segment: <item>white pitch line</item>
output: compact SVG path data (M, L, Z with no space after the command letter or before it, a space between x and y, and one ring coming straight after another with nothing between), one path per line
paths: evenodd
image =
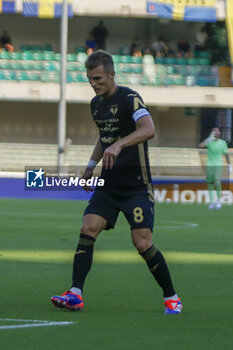
M62 326L74 324L75 322L64 321L60 322L50 321L32 320L17 319L13 319L1 318L0 321L4 321L21 322L32 322L20 325L6 325L0 326L0 330L13 329L25 328L38 327L58 326Z

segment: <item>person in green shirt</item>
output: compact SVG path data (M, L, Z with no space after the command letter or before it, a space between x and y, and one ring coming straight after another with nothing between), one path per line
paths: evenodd
M215 126L212 130L208 138L203 141L198 146L202 148L206 147L208 151L207 157L206 172L206 180L207 180L210 199L209 209L214 209L215 206L217 209L221 209L221 190L222 188L221 183L223 163L223 155L225 155L228 166L228 174L230 175L232 171L232 167L230 161L228 153L228 147L226 141L220 138L221 132L219 128ZM218 202L214 203L214 197L213 193L215 187L216 188L217 196L217 201Z

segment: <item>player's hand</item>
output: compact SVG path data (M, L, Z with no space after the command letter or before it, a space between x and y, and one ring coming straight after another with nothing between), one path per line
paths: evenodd
M86 168L86 169L82 177L82 179L88 180L89 179L93 176L93 170L89 168ZM95 190L91 187L86 185L82 187L84 188L83 189L87 192L90 193L88 192L92 192Z
M230 164L228 164L228 175L231 175L232 173L232 165Z
M214 141L215 139L215 131L212 131L209 135L207 139L208 142Z
M120 147L119 143L116 142L113 144L104 151L103 158L103 168L106 169L112 169L121 150L121 145Z

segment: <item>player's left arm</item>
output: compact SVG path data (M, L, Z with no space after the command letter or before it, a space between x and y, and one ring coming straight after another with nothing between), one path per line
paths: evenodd
M228 174L230 175L232 172L232 167L230 159L228 152L228 150L227 143L225 146L224 153L226 160L226 161L228 165Z
M103 167L106 169L111 169L113 166L115 162L117 157L123 148L129 147L146 141L154 137L155 135L155 128L151 117L149 113L141 117L137 120L136 125L137 129L135 131L119 140L114 143L109 147L106 149L103 155Z

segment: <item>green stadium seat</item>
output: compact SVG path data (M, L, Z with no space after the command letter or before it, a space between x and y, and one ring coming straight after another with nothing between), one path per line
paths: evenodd
M41 45L37 44L33 44L32 46L31 44L31 50L34 51L42 51L43 49Z
M43 55L43 58L42 59L46 61L53 61L54 59L54 55L56 54L52 51L44 51L42 55Z
M0 80L7 80L6 73L4 71L0 70Z
M162 84L161 78L157 75L156 74L154 81L154 85L157 86L161 86Z
M3 49L0 53L0 59L10 59L10 53L4 50Z
M184 76L188 76L190 74L189 71L189 66L185 65L180 65L178 70L181 75Z
M197 65L198 63L198 59L196 58L187 58L187 64L190 65Z
M22 54L22 60L33 60L34 59L33 54L31 51L23 51Z
M142 63L142 57L132 56L131 57L131 63L140 64Z
M134 85L140 85L142 80L142 76L138 74L133 74L128 76L128 80L129 84Z
M176 58L176 63L179 65L187 65L188 61L187 63L187 58L183 57L179 57L181 58Z
M79 71L79 66L76 64L69 63L67 66L67 70L72 72Z
M33 65L32 62L30 62L24 61L23 63L22 61L21 68L22 69L27 71L28 70L32 70L33 69Z
M131 56L129 55L121 55L120 58L120 62L123 63L131 63Z
M77 55L77 60L79 63L83 63L84 64L87 58L87 54L83 52L79 52Z
M11 63L7 61L4 61L0 63L1 64L1 68L6 70L11 69Z
M164 79L164 84L167 85L175 85L175 81L173 77L171 76L166 76Z
M52 79L50 74L51 73L46 71L42 72L41 77L41 81L47 83L47 82L51 82L52 80Z
M67 61L70 62L76 62L77 60L77 55L75 54L67 54Z
M155 59L155 63L158 64L165 64L165 57L156 57Z
M31 49L31 45L26 44L22 44L20 47L20 50L23 51L30 51Z
M177 62L176 58L172 57L165 57L165 64L170 65L175 65Z
M131 64L122 64L121 67L121 72L126 73L131 73L133 71L132 68Z
M174 79L175 86L176 85L186 85L186 81L185 77L181 76L176 76Z
M29 74L29 77L30 81L40 81L40 74L38 73L33 72Z
M75 81L78 82L88 82L88 78L87 78L85 73L78 73L75 78Z
M11 61L10 63L11 69L16 70L21 70L22 69L22 65L21 61L16 61L18 60L14 61Z
M53 48L51 44L46 43L43 47L42 49L45 51L53 51Z
M138 74L142 74L143 70L143 68L141 64L132 64L132 72Z
M41 62L34 61L32 64L32 69L38 71L44 70L44 64L45 63Z
M126 85L130 83L129 82L127 75L123 74L118 74L117 78L117 82L122 85Z
M122 56L118 55L112 55L113 61L115 64L118 63L120 63L120 57Z
M54 58L55 61L60 61L61 59L61 54L59 53L55 53Z
M17 80L17 75L15 71L13 70L12 70L8 72L7 76L8 80L13 80L13 81Z
M18 76L18 80L23 81L29 81L30 80L29 77L28 73L25 71L23 71L19 73Z
M199 65L210 65L210 59L208 58L198 58L197 61Z
M12 52L10 55L10 59L15 60L21 60L22 59L22 55L21 52Z
M77 46L75 49L75 53L86 53L86 47L81 46Z
M44 67L46 71L56 71L57 69L55 63L52 61L48 62L46 62Z
M44 60L44 55L42 51L37 51L39 52L33 52L32 55L32 59L37 61L41 61Z
M145 55L144 55L142 59L142 63L145 65L149 65L154 66L155 64L153 56L149 54Z

